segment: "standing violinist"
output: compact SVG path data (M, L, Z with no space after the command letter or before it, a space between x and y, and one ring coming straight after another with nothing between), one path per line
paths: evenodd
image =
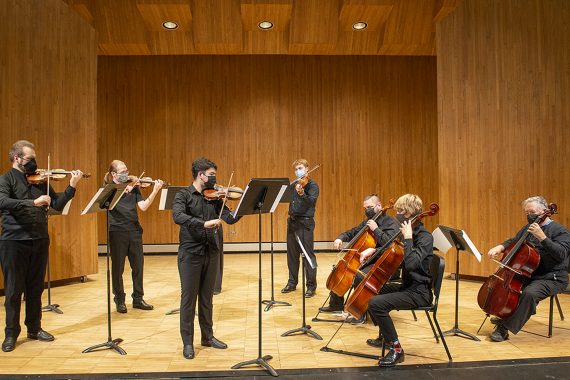
M47 184L29 184L26 177L36 173L37 169L35 147L30 141L20 140L13 144L8 153L13 168L0 177L0 211L2 225L0 239L0 261L4 277L6 321L5 338L2 344L2 350L6 353L15 349L16 341L21 331L20 322L20 314L22 293L25 294L27 338L35 340L44 341L54 341L54 336L41 328L41 298L44 287L44 280L49 251L49 242L47 212L48 206L60 211L64 208L68 201L74 197L77 185L82 176L82 171L72 171L69 185L62 194L56 194L50 185L47 189Z
M342 233L336 238L333 244L335 249L340 249L343 243L350 241L364 228L367 228L374 236L376 243L376 248L383 246L387 241L399 231L399 224L391 217L385 213L375 220L372 218L382 210L382 204L379 198L376 194L366 195L363 202L363 206L366 219L357 226ZM343 310L344 300L344 296L339 296L331 291L330 296L329 306L322 307L318 310L322 312L337 312ZM368 265L360 270L366 274L372 265ZM365 314L361 320L356 320L352 323L364 322ZM362 279L357 273L357 282Z
M533 196L523 201L522 206L528 222L515 236L492 248L488 253L491 258L498 259L511 244L521 239L525 232L529 232L526 242L532 244L540 256L539 266L531 275L530 282L524 286L519 301L518 306L513 314L505 320L495 319L496 327L489 337L495 342L500 342L508 339L509 333L517 334L532 315L536 314L536 307L539 301L562 292L568 286L568 274L567 270L569 262L570 244L570 232L562 225L547 217L540 223L535 222L548 208L548 204L543 196Z
M221 249L218 229L223 219L228 224L235 224L241 217L234 218L222 200L207 200L202 193L204 189L213 188L216 183L217 165L213 162L203 157L195 160L192 164L193 184L187 188L181 190L176 194L173 204L173 221L180 226L180 244L178 252L178 268L181 284L180 325L180 331L183 343L183 356L187 359L193 359L195 355L193 343L196 302L198 298L198 312L201 335L201 345L218 349L226 349L228 345L214 337L212 316L214 287L218 271L220 254Z
M409 220L422 212L423 204L419 196L412 194L407 194L400 197L396 202L394 207L397 213L396 218L401 224L400 230L402 233L404 245L404 256L402 264L402 283L388 283L383 286L380 294L370 298L368 310L375 324L379 326L380 335L378 339L368 339L367 344L374 346L381 346L383 337L385 343L389 348L388 353L377 364L382 367L393 366L404 361L404 353L393 322L389 314L393 310L407 310L430 305L433 297L431 286L431 278L430 267L433 256L433 237L420 221L413 226ZM369 249L361 253L361 263L374 253L374 249Z
M287 226L287 260L289 275L288 281L286 285L281 291L283 293L288 293L295 290L298 283L299 263L299 258L302 252L295 236L296 233L315 267L311 269L310 265L305 265L307 282L306 283L307 287L305 297L309 298L314 296L317 288L317 264L316 257L314 253L314 234L315 224L314 217L316 204L319 193L319 186L311 177L304 186L300 182L306 179L309 167L308 161L304 159L297 159L292 163L297 181L291 185L293 187L291 202L289 206Z
M109 241L112 263L112 286L117 313L127 313L124 288L122 275L125 267L125 259L128 258L131 267L133 284L132 303L133 308L144 310L152 310L153 306L144 301L143 278L144 260L142 234L143 230L139 222L137 207L144 212L150 207L163 184L161 180L154 181L153 189L147 200L142 196L138 180L133 180L127 187L116 206L109 213ZM124 162L113 159L104 179L106 183L124 184L130 182L128 169Z

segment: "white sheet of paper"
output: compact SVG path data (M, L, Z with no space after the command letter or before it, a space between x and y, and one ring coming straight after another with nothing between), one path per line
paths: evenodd
M464 239L479 262L481 262L481 255L471 240L468 236L466 232L462 230Z
M248 190L249 186L248 184L244 190L244 191L237 206L232 215L233 218L235 218L237 214L240 209L241 204L244 198L245 198L244 196Z
M281 199L283 195L287 189L288 186L287 185L283 185L280 190L270 210L270 213L274 213L275 210L279 204Z
M97 199L101 193L104 189L104 187L101 187L90 201L88 205L86 206L84 210L82 210L81 215L85 215L86 214L88 210L90 210L94 203Z
M168 191L168 189L161 189L161 193L159 205L159 210L165 210L166 203Z
M448 252L449 249L453 247L446 238L443 233L439 227L438 227L433 231L432 235L434 239L434 247L438 249L440 252L444 253Z
M296 239L303 252L306 259L312 269L315 269L315 267L309 256L306 251L305 248L300 240L300 238L295 234Z

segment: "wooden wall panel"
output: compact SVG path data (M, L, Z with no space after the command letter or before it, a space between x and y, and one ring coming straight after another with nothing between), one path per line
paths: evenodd
M46 167L48 152L53 166L67 169L76 168L96 174L96 91L97 49L95 33L92 27L60 0L35 1L31 0L7 0L0 2L0 19L11 21L0 23L0 152L0 169L2 173L10 169L11 165L7 158L10 146L19 139L27 139L35 143L39 167ZM92 180L81 181L68 217L52 217L50 223L52 278L59 279L76 277L97 272L96 250L96 218L92 216L80 216L80 211L96 188L96 182ZM54 184L56 190L63 191L66 183Z
M298 157L306 157L312 165L319 163L323 166L314 176L322 189L317 208L316 241L332 241L338 233L362 220L361 202L364 195L377 191L385 199L416 191L426 202L437 200L437 169L436 66L434 57L402 57L202 56L197 57L99 57L98 88L98 172L103 173L112 159L124 159L133 174L145 171L150 176L163 178L173 184L186 185L191 182L191 161L199 156L206 155L219 165L219 181L225 184L233 170L235 183L243 188L252 177L292 177L291 162ZM155 203L147 213L140 213L145 235L145 243L178 243L178 229L168 212L159 212ZM251 242L257 240L257 219L249 217L233 226L224 226L228 242ZM280 207L275 217L276 241L285 241L286 207ZM265 240L269 237L269 219L265 218ZM106 239L101 227L99 239L102 243ZM428 226L434 227L435 219Z
M439 24L437 32L438 59L439 173L439 192L441 203L448 206L443 208L440 219L442 223L461 228L468 232L483 253L513 234L526 223L519 202L529 196L540 194L559 205L560 213L555 219L570 226L570 174L566 160L570 152L570 69L570 5L567 1L501 0L465 0ZM486 257L481 265L476 260L464 257L461 273L488 276L495 266Z

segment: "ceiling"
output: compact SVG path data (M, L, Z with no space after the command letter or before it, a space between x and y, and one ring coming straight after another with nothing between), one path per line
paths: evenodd
M211 54L237 55L243 54L368 55L435 55L435 24L455 9L459 0L63 0L73 10L90 23L97 31L100 55L178 55ZM174 30L165 30L162 25L165 21L175 21L179 27ZM257 25L262 21L270 21L275 25L269 30L261 30ZM352 25L360 21L366 22L368 26L365 30L354 30Z

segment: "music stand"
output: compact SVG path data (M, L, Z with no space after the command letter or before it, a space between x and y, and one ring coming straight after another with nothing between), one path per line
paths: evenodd
M287 331L280 336L284 337L292 335L297 333L306 334L311 336L318 340L324 339L317 333L311 330L311 326L306 324L306 299L305 295L302 291L302 326L298 328ZM302 265L302 289L305 289L305 261L307 261L309 265L312 269L316 269L316 263L312 262L303 245L299 237L295 231L295 238L301 249Z
M271 299L269 300L263 300L262 303L266 305L264 311L268 311L274 306L291 306L289 302L275 300L274 295L274 249L273 226L273 220L274 210L270 210L270 220L271 238L270 242L271 252ZM291 199L291 187L289 186L283 189L283 193L280 199L280 203L290 203ZM288 181L287 177L282 179L285 181Z
M47 285L48 303L46 306L42 307L42 311L52 311L58 314L63 314L63 311L59 309L60 304L51 304L51 283L50 264L49 249L48 251L47 266L46 271L47 269ZM68 215L70 206L73 199L70 199L64 207L62 211L55 210L54 208L50 207L47 214L48 216L61 215Z
M446 226L439 225L432 234L434 238L434 246L439 250L446 253L451 247L455 247L456 251L456 271L455 278L456 282L455 297L455 319L453 328L442 333L444 336L447 335L457 336L476 341L481 341L476 336L459 328L458 323L459 282L459 271L460 265L459 261L460 251L469 252L475 256L480 263L482 257L468 236L466 232Z
M274 178L261 178L257 179L252 179L247 186L241 199L236 209L233 214L234 218L238 216L258 214L258 237L259 241L258 256L258 351L258 357L255 359L239 363L230 368L237 369L253 364L261 366L273 376L278 376L277 372L271 367L267 361L272 359L271 355L262 356L262 268L261 264L262 242L261 215L275 210L289 183L288 179Z
M173 202L177 193L187 187L181 186L168 186L170 187L161 190L161 195L159 205L159 210L166 211L171 211L172 209ZM180 312L180 308L175 308L165 313L165 315L171 315L176 314Z
M105 210L106 212L106 234L107 238L106 251L106 258L107 270L106 274L107 286L107 312L108 338L107 342L92 346L82 351L82 353L87 353L102 349L112 349L125 356L126 352L118 345L124 340L120 338L113 339L111 333L111 320L110 291L110 267L109 230L109 211L113 209L119 201L124 193L127 186L126 184L116 184L112 183L106 185L98 190L81 214L82 215L99 212Z

